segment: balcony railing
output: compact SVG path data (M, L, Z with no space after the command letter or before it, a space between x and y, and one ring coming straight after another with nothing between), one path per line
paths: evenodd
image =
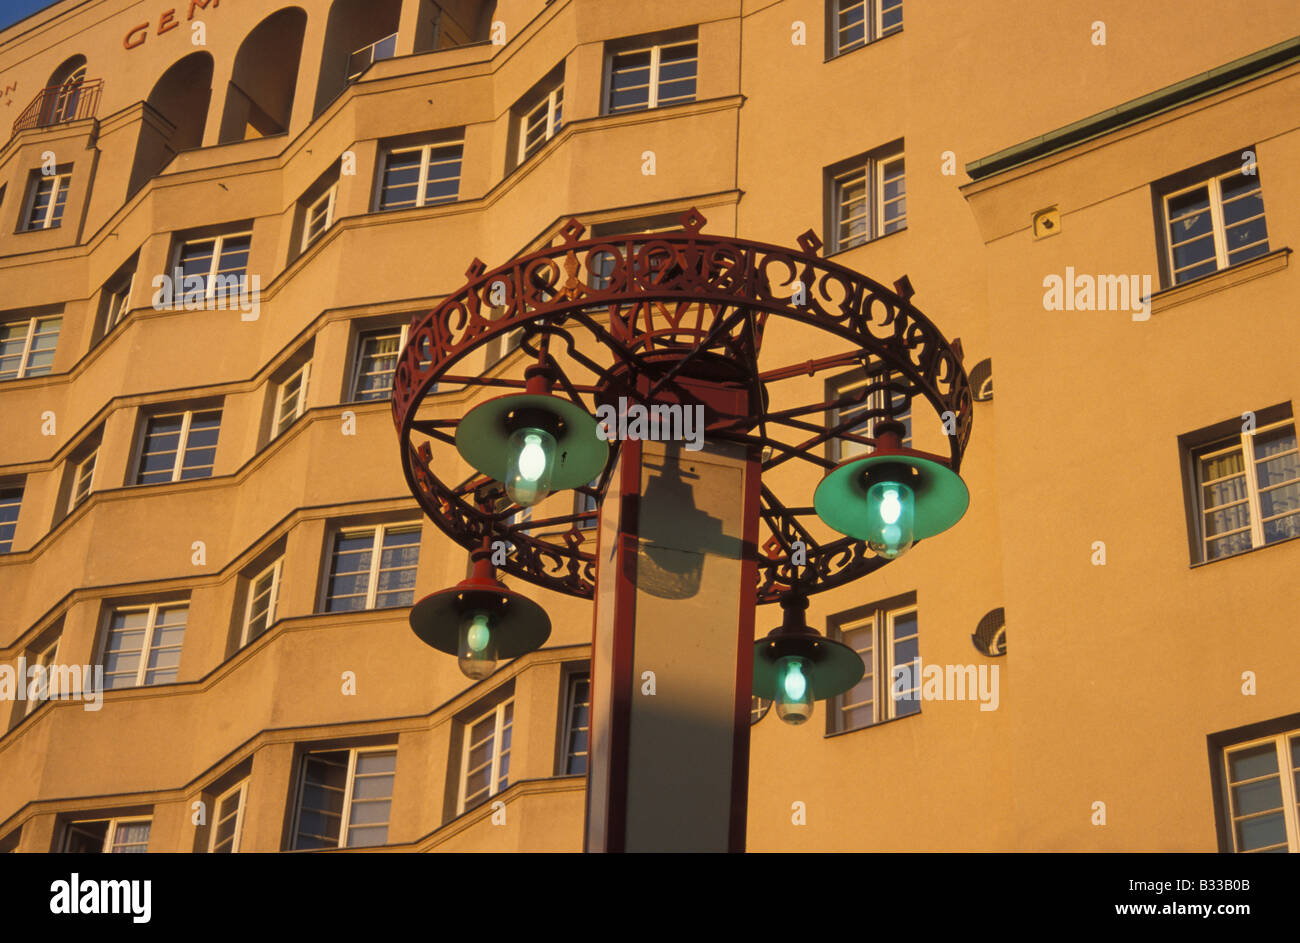
M103 87L103 79L97 79L54 86L41 90L29 105L20 113L13 126L13 134L28 129L45 127L95 117Z
M349 57L347 65L347 83L353 82L375 61L391 58L395 55L397 36L396 32L380 39L352 53Z

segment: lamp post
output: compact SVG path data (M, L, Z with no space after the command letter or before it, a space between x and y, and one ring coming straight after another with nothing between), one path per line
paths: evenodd
M407 481L425 513L457 543L474 550L475 576L417 604L411 625L428 644L458 656L472 678L490 661L516 656L545 642L544 612L494 579L490 547L505 548L498 568L526 582L595 602L586 839L587 850L744 850L752 697L771 699L786 722L805 722L815 701L845 692L864 675L857 653L806 625L808 597L866 576L961 518L970 498L957 473L971 430L972 400L958 342L949 342L913 304L906 277L887 287L819 256L820 240L808 231L795 249L703 233L704 217L694 209L682 214L680 231L590 240L576 219L561 228L557 242L491 270L475 259L467 284L414 321L395 373L392 403ZM593 416L612 408L616 414L642 409L664 420L697 409L705 435L689 445L642 434L610 446ZM886 409L864 409L865 398L898 386L914 405L913 422L926 402L944 422L947 457L901 447L903 429ZM522 328L521 356L531 359L522 380L467 369L467 359L497 338ZM764 351L762 339L771 318L818 333L816 359L782 363L780 346ZM803 401L788 381L857 367L870 378L862 391ZM488 397L461 419L430 393L438 383L513 393ZM471 498L493 480L504 487L511 507L536 507L531 522L519 523ZM771 473L790 461L810 465L824 476L810 500ZM572 487L595 499L597 507L547 512L547 495ZM785 611L782 626L755 642L756 606L779 602ZM870 453L837 465L821 449L835 440L866 445ZM473 471L461 481L444 480L458 453ZM857 432L863 422L875 422L874 438Z

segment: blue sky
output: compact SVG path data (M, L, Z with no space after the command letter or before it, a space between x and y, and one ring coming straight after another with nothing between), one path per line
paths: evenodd
M18 21L52 4L55 0L0 0L0 29L6 28Z

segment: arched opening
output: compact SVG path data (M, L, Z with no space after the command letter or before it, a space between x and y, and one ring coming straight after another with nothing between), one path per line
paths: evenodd
M395 56L397 34L402 5L401 0L334 0L328 16L320 72L312 115L317 115L373 62Z
M268 16L249 33L238 50L226 97L219 137L219 144L282 133L289 127L307 16L299 7L287 7Z
M206 52L196 52L182 58L169 67L157 81L147 98L147 103L174 127L169 133L148 121L142 126L133 163L129 189L132 194L169 163L178 152L202 146L211 93L214 65L212 56Z
M147 103L176 127L166 143L173 153L201 146L212 91L211 87L214 68L212 56L206 52L196 52L182 58L164 72L147 98Z
M82 87L86 79L87 61L83 55L77 55L68 59L55 70L48 80L43 104L41 125L45 126L75 119L77 115L77 108L82 92Z

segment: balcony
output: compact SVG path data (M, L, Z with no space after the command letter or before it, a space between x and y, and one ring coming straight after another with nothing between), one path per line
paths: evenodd
M103 87L103 79L76 81L42 89L15 121L12 130L14 134L24 130L47 127L69 122L95 117Z

